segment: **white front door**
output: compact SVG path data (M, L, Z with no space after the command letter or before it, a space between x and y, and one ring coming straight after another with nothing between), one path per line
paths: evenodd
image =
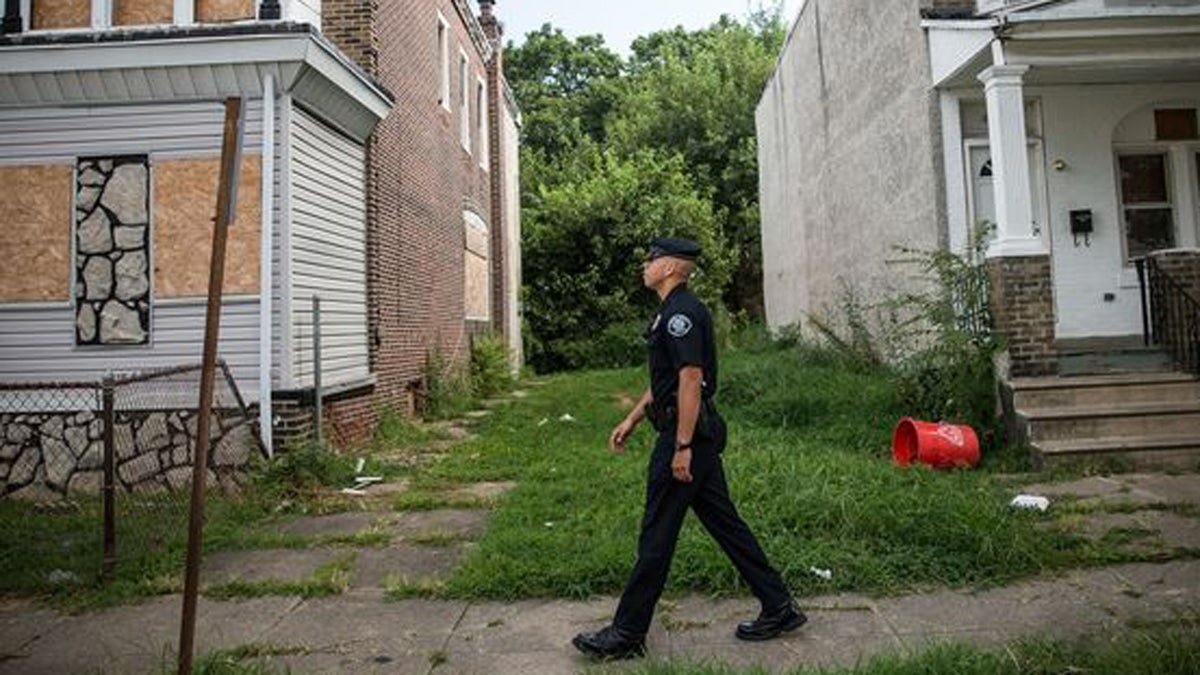
M993 181L993 171L990 150L986 142L966 141L966 147L970 178L968 186L969 211L971 215L971 241L975 236L975 230L984 224L994 225L996 221ZM1032 205L1033 231L1045 241L1047 236L1043 218L1047 210L1041 146L1041 142L1036 140L1028 144L1029 165Z

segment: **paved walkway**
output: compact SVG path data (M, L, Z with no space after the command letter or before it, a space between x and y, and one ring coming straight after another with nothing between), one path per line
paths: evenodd
M448 541L480 531L482 519L468 512L448 511L422 514L345 514L284 524L290 533L324 536L381 529L397 533L396 542L356 569L364 579L341 596L316 600L276 597L237 602L200 601L197 654L257 644L267 665L300 673L496 673L549 674L577 672L587 664L568 644L574 633L604 626L615 607L612 597L586 602L528 601L511 604L420 600L387 601L380 582L403 572L388 568L422 541L436 540L445 553L417 555L421 575L436 577L452 567L460 542ZM1132 623L1200 617L1200 559L1079 571L980 592L945 591L884 599L844 595L808 598L802 604L812 621L784 639L759 644L740 643L731 636L736 621L756 613L755 601L688 597L661 605L649 642L651 656L691 661L712 660L735 665L761 664L775 673L802 665L850 665L879 653L916 650L932 642L949 640L993 647L1023 637L1067 638L1107 632ZM176 595L137 605L71 617L23 602L0 603L0 674L170 672L181 601ZM1163 508L1169 505L1200 504L1200 476L1130 475L1049 486L1028 486L1025 491L1107 505L1129 505L1080 519L1084 533L1127 525L1102 522L1111 517L1132 518L1144 535L1129 543L1141 547L1200 550L1200 521L1187 508ZM210 555L204 574L213 583L233 578L302 578L328 559L328 550L302 550Z

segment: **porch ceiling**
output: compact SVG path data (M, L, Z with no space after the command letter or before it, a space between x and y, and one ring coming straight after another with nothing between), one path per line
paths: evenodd
M1104 84L1200 81L1200 15L1099 21L1095 20L1064 21L1012 24L997 29L1002 36L1006 63L1031 67L1024 79L1026 86L1074 84ZM966 59L954 73L938 85L945 88L982 87L976 76L994 63L991 49L982 48Z
M351 136L364 140L392 107L391 97L317 35L305 31L284 33L211 35L148 35L141 39L122 39L109 41L47 40L0 45L0 107L22 107L117 104L201 100L235 96L261 98L265 76L274 75L281 92L289 92Z

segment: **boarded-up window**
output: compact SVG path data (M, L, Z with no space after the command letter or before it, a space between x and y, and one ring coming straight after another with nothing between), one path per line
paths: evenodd
M37 30L65 29L70 28L86 28L91 26L92 0L33 0L30 20L32 29Z
M0 167L0 212L5 213L6 233L4 264L0 266L0 302L29 301L66 301L70 296L71 165L51 166Z
M167 160L156 162L154 171L155 243L155 280L157 297L203 297L207 293L219 166L219 158ZM259 259L261 223L260 196L261 161L259 155L248 155L243 158L237 193L237 218L230 228L225 269L224 293L259 293Z
M174 0L115 0L113 10L113 24L117 26L130 26L164 24L172 24L174 19Z
M196 0L195 9L195 20L200 23L212 23L256 19L256 0Z
M489 238L486 224L480 216L470 211L464 211L465 246L464 259L464 305L466 319L485 320L490 319L489 286Z
M1198 138L1198 125L1196 109L1190 108L1180 109L1158 109L1154 111L1156 135L1156 139L1160 141L1179 140L1190 140Z

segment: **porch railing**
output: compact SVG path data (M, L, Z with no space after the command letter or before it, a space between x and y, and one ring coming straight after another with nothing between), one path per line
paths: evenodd
M1146 345L1155 345L1164 349L1185 372L1200 376L1200 301L1190 295L1185 287L1163 270L1152 257L1135 259L1140 289L1144 341Z

